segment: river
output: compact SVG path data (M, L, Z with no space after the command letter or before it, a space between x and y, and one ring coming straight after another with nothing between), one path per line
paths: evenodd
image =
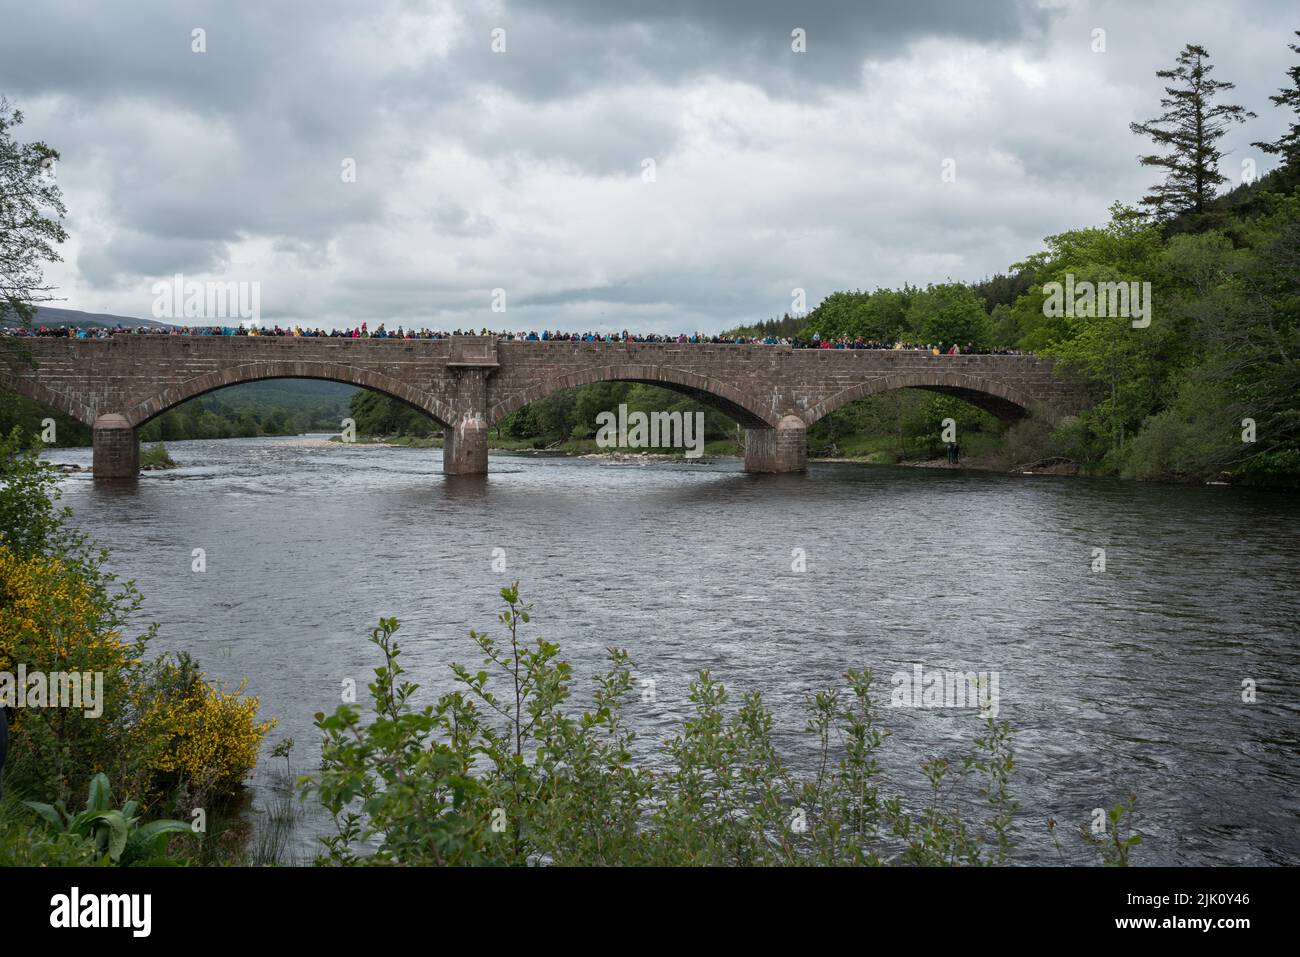
M1060 861L1045 826L1049 816L1071 829L1132 792L1144 841L1133 861L1145 864L1294 864L1300 861L1300 765L1297 761L1299 503L1292 493L1222 487L1170 487L1105 480L815 463L804 476L749 476L735 462L617 465L591 460L493 455L487 481L443 478L440 452L267 438L170 443L179 470L144 475L134 489L97 486L82 472L61 483L76 526L112 549L111 567L143 592L142 620L160 623L155 650L189 650L212 676L260 697L263 715L277 718L253 781L256 807L269 793L271 744L291 735L295 771L311 770L320 758L312 714L335 708L347 677L363 691L377 658L366 637L379 616L398 616L409 677L436 691L451 687L449 663L479 664L467 630L495 628L499 587L514 578L535 608L533 633L560 643L584 693L607 645L626 647L656 694L628 706L646 747L664 738L688 711L688 680L706 668L736 692L759 690L776 713L781 747L796 767L812 759L802 702L811 690L840 684L845 668L872 668L884 695L892 674L922 668L997 672L1000 716L1016 727L1017 862ZM922 795L921 759L961 753L982 724L973 709L886 708L885 776L908 794ZM306 862L328 821L312 809L297 830L294 857ZM1098 860L1073 833L1062 833L1065 861ZM89 449L54 451L51 460L89 465ZM1256 681L1258 701L1242 703L1242 681ZM195 548L205 549L206 571L190 570ZM1092 571L1094 548L1105 548L1105 572ZM505 573L493 569L497 549L504 549Z

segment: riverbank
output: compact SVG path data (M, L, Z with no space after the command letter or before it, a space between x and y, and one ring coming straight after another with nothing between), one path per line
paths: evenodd
M743 448L739 443L729 440L717 440L704 443L700 456L688 457L685 449L664 449L648 452L633 448L605 449L598 445L595 439L576 440L540 445L533 439L516 440L494 437L487 444L491 451L525 455L581 457L599 458L608 456L636 459L692 462L710 459L743 456ZM361 436L352 444L385 447L441 449L444 444L440 436L393 435L389 436ZM333 436L328 441L338 443L342 441L338 436Z
M553 458L591 460L612 464L639 465L663 463L704 464L743 459L743 450L737 442L721 441L706 444L703 455L688 458L682 450L599 449L593 440L568 442L560 445L538 448L529 443L490 443L489 448L493 452L535 459ZM958 463L950 463L940 456L928 458L901 458L889 453L877 451L863 454L845 455L809 454L809 463L890 466L921 469L964 470L1031 475L1074 476L1082 473L1078 465L1067 459L1055 458L1033 463L1010 464L1003 458L986 452L963 457ZM377 437L367 436L346 444L364 448L401 448L440 449L443 441L436 437L402 436ZM141 447L141 472L165 471L183 467L187 462L176 462L162 443ZM274 439L276 444L289 448L330 447L343 444L339 436L320 433L291 436L265 436L252 438ZM65 473L90 473L90 466L62 462L54 467Z
M929 469L961 469L1005 473L1070 476L1081 474L1077 464L1059 457L1041 462L1025 463L1010 463L994 442L978 440L973 454L963 456L957 463L949 463L945 457L905 458L883 449L862 450L857 454L809 454L808 461L813 463L879 465ZM652 452L634 449L601 449L593 439L568 441L540 447L533 441L492 440L488 448L494 452L533 457L560 457L597 460L613 464L641 464L677 462L687 464L704 464L720 460L744 458L743 446L731 440L717 440L705 444L703 453L696 457L687 457L684 450L660 450ZM365 436L350 444L372 447L437 449L442 447L442 438L435 436L394 435L381 437ZM323 442L340 443L340 437L334 436Z

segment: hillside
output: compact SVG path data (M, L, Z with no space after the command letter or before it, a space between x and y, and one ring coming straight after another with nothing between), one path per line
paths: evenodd
M96 327L121 325L127 327L145 326L152 328L161 328L171 325L157 320L123 316L105 313L94 313L56 307L40 306L35 308L35 316L32 322L33 328L43 325L51 327L66 326ZM0 327L13 328L20 324L14 314L6 312L0 320Z

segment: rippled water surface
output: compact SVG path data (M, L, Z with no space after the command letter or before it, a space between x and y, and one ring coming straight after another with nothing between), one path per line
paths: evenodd
M379 615L399 617L410 676L435 691L449 686L449 662L478 663L466 631L494 627L500 585L514 577L535 607L535 632L559 643L581 679L594 672L607 645L625 646L656 689L656 702L630 705L646 744L662 738L687 713L687 681L705 668L737 691L760 690L786 731L779 739L792 764L807 764L811 743L803 733L803 697L853 667L871 667L887 691L890 674L923 667L999 672L1000 715L1017 727L1018 860L1057 861L1044 821L1086 822L1092 808L1138 795L1143 863L1300 863L1297 737L1300 505L1289 493L1213 487L1179 488L1095 480L822 464L799 476L747 476L737 463L628 465L493 455L487 481L443 478L439 451L329 445L295 438L172 443L181 470L143 476L134 491L98 486L82 473L63 482L77 525L113 549L114 570L136 580L145 598L144 619L161 624L157 648L192 651L215 677L247 685L279 723L268 741L293 736L295 769L308 771L318 759L312 714L335 707L343 678L367 681L376 659L366 637ZM928 755L960 755L981 723L973 711L886 709L888 779L917 796L924 783L916 764ZM299 830L297 856L306 860L324 820L311 816ZM1068 833L1061 840L1068 860L1096 860ZM89 465L89 450L67 450L50 458ZM207 572L191 573L191 549L206 549ZM1258 682L1258 703L1241 702L1242 679ZM1091 574L1092 548L1106 549L1106 573ZM496 547L506 549L507 575L491 569ZM806 552L806 572L792 572L793 550ZM264 795L270 758L255 778Z

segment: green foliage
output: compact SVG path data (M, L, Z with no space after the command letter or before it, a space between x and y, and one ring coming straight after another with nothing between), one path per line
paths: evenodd
M843 336L891 343L909 332L908 315L915 289L905 286L902 290L878 289L872 292L836 292L826 297L809 315L804 331L805 336L819 335L823 339L837 339Z
M533 417L538 430L537 435L552 441L561 441L570 437L579 422L576 408L577 404L577 390L559 390L533 403Z
M57 508L56 472L14 433L0 439L0 670L13 671L20 662L31 672L89 675L80 707L22 708L15 710L4 782L34 796L64 801L97 772L104 771L143 801L164 801L164 790L204 785L218 768L225 792L252 766L260 736L239 735L249 722L257 701L220 693L196 677L194 703L169 698L169 678L178 670L165 659L146 661L146 649L156 630L152 626L132 640L124 637L141 603L133 583L121 583L106 569L107 553L90 547L83 537L65 527L68 510ZM158 759L161 751L174 763L182 760L184 773L163 775L171 767ZM171 709L160 716L155 705L167 703Z
M57 411L0 386L0 434L8 434L18 427L26 436L37 437L44 432L44 419L51 418L55 424L54 435L55 441L49 444L55 447L90 446L92 434L90 428L65 413ZM11 352L12 340L0 344L0 350ZM0 357L0 365L6 361L6 357Z
M988 317L980 300L971 287L961 283L946 283L938 285L932 285L914 293L907 311L907 324L914 338L929 344L956 344L963 349L970 345L981 349L989 344L991 331Z
M724 336L739 336L759 338L763 338L771 336L779 338L789 338L802 337L804 328L807 323L807 317L793 316L786 312L780 319L771 319L752 324L734 328L723 333Z
M1049 317L1044 315L1045 285L1052 282L1064 283L1068 275L1074 275L1075 281L1150 280L1154 271L1153 262L1159 253L1162 241L1159 228L1146 222L1139 212L1121 204L1111 206L1111 220L1106 226L1080 229L1046 237L1046 249L1028 257L1013 267L1033 277L1033 286L1013 304L1012 312L1016 325L1023 332L1017 345L1024 351L1040 352L1072 338L1080 329L1069 316Z
M897 460L925 459L940 454L946 445L942 440L943 419L953 418L964 441L976 434L1000 435L1006 426L991 415L960 399L919 390L908 389L884 393L851 403L822 418L808 430L808 447L810 454L830 457L867 452L887 452Z
M240 384L189 400L151 420L140 429L140 439L146 442L298 434L311 431L333 431L338 429L343 418L354 413L349 411L349 404L361 397L375 395L341 383L317 380L269 380ZM399 406L417 419L431 421L405 406ZM363 431L358 418L358 430Z
M397 435L408 435L426 437L441 431L439 425L425 413L387 395L367 390L357 390L350 398L349 416L355 420L358 437L385 437ZM338 428L337 420L332 427Z
M1136 809L1136 795L1130 795L1126 802L1116 804L1105 811L1105 832L1101 835L1094 834L1089 826L1084 825L1079 828L1079 833L1085 842L1098 849L1101 853L1104 865L1110 867L1128 867L1132 850L1142 843L1142 836L1134 832L1132 820Z
M15 797L10 789L0 793L0 867L86 867L99 865L101 861L90 838L59 829L50 828Z
M1146 420L1141 431L1127 450L1121 470L1122 477L1143 480L1171 479L1182 481L1218 479L1242 458L1245 447L1239 436L1240 426L1235 418L1232 400L1221 382L1186 380L1175 404Z
M141 447L139 460L140 468L145 469L168 469L177 467L177 463L171 457L164 443L160 442L153 445Z
M60 154L42 142L20 143L13 139L13 131L23 123L23 114L0 95L0 322L15 315L23 323L30 321L35 303L52 299L51 288L43 285L42 268L44 263L62 261L56 247L68 238L61 222L65 212L61 191L53 172Z
M989 344L998 349L1013 349L1019 345L1023 332L1015 312L1011 305L999 302L993 309L989 317Z
M1287 195L1258 193L1250 214L1229 221L1230 231L1164 232L1127 207L1115 206L1107 227L1073 231L1048 238L1047 249L1019 265L1034 276L1036 286L1017 301L1002 329L1020 331L1019 347L1058 357L1062 371L1093 383L1095 402L1058 437L1084 467L1143 479L1193 481L1228 476L1247 483L1292 484L1300 475L1300 415L1294 398L1300 388L1300 191ZM1135 328L1123 317L1043 316L1043 283L1064 281L1069 274L1077 282L1130 281L1151 283L1152 320L1149 328ZM1256 421L1259 441L1243 444L1241 434L1245 418Z
M75 814L69 812L61 800L53 805L29 801L24 803L55 831L91 841L97 855L118 866L146 865L150 867L174 862L166 856L169 835L180 833L192 834L190 826L180 821L163 819L142 823L137 802L129 799L119 810L111 807L110 786L107 776L101 773L95 775L90 782L87 801L82 811Z
M1023 271L1016 271L1009 275L1000 273L973 285L973 289L982 301L986 309L992 316L1000 305L1008 307L1033 286L1033 276Z
M529 404L508 416L497 425L498 434L503 434L516 439L530 438L541 434L541 430L534 412L533 405Z
M869 671L848 671L846 690L829 689L810 696L807 731L817 743L816 771L802 776L789 770L775 746L773 716L757 693L745 694L733 710L727 688L705 671L690 684L691 713L661 749L662 761L638 761L623 709L634 689L634 666L624 651L609 650L610 669L598 678L589 708L575 715L567 709L573 677L557 646L540 639L528 644L519 635L532 616L513 585L502 590L504 638L470 632L485 662L480 670L454 664L458 688L421 707L415 703L420 687L403 679L394 619L382 619L370 638L384 657L369 687L374 715L366 723L355 704L316 717L323 740L321 772L301 779L303 794L314 793L335 819L337 833L324 839L327 862L338 864L762 865L767 864L1005 864L1016 803L1009 792L1014 766L1009 725L988 718L969 755L928 760L923 767L931 788L920 813L911 812L901 796L883 793L878 754L889 734L881 726ZM977 815L968 818L954 790L972 781Z
M1159 217L1166 218L1182 213L1203 213L1217 186L1228 179L1218 169L1224 153L1216 145L1232 124L1241 123L1256 115L1240 106L1214 102L1216 95L1233 89L1235 84L1212 79L1208 52L1199 45L1187 44L1178 56L1176 68L1157 71L1157 76L1172 81L1161 100L1162 114L1146 123L1130 123L1132 132L1151 138L1158 147L1168 149L1166 153L1141 156L1141 164L1166 170L1165 180L1154 186L1142 202Z
M1269 153L1281 156L1285 164L1294 168L1300 168L1300 63L1290 67L1287 72L1291 86L1282 88L1278 94L1269 97L1275 106L1288 107L1295 115L1286 131L1276 141L1266 142L1254 142L1253 145ZM1293 53L1300 54L1300 44L1291 43L1287 46ZM1300 31L1296 31L1295 35L1300 38Z
M21 429L15 427L6 434L0 434L0 541L21 556L30 556L67 543L67 536L62 526L68 510L56 507L59 494L57 487L58 476L55 470L40 458L40 445L23 437Z
M597 434L599 414L607 411L616 414L620 404L626 405L629 412L681 412L687 414L704 412L705 438L714 440L734 438L737 426L725 414L682 393L646 384L621 381L604 381L574 389L559 390L513 413L495 426L498 436L528 440L537 448L560 446L571 440L590 440Z
M975 288L963 283L945 283L920 289L908 286L900 290L880 289L870 292L836 292L826 297L809 315L805 333L837 340L843 336L891 344L900 339L936 344L941 343L984 347L990 343L990 327L984 302ZM988 285L985 295L998 295L1003 291Z
M1013 469L1027 465L1033 465L1053 458L1063 458L1077 464L1085 459L1088 436L1077 417L1068 417L1060 423L1054 423L1044 418L1031 416L1021 420L1006 430L1002 437L1002 456L1005 466Z
M608 381L599 382L577 390L573 393L572 418L573 424L570 428L570 434L578 438L587 438L595 435L597 427L597 417L601 412L608 411L616 412L620 403L627 403L636 385L628 382ZM666 396L662 390L656 390L657 394ZM671 396L671 400L676 400L679 396ZM541 416L545 422L545 412Z

